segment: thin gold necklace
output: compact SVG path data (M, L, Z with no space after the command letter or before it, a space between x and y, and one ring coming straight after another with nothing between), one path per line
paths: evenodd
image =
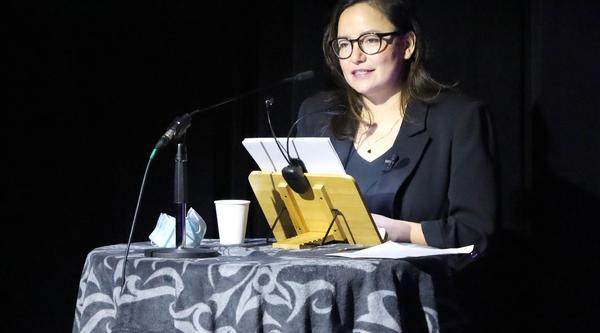
M403 118L404 117L399 117L390 128L388 132L381 136L376 140L373 142L369 142L367 153L371 154L373 146L383 139L390 135L394 129ZM365 138L360 140L359 141L359 147L360 147L364 141L365 142L372 137L370 136L366 136L370 129L373 125L369 125L367 130L360 136Z

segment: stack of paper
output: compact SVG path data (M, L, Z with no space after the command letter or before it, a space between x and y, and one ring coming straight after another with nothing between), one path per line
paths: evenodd
M300 158L304 163L307 169L307 172L325 174L346 174L343 166L329 138L325 137L315 137L313 138L304 137L300 138L289 138L289 145L288 138L278 138L283 152L278 148L274 138L245 138L242 143L262 171L280 171L289 164L283 154L288 155L287 150L289 146L289 155L293 158Z
M399 243L391 241L384 242L386 243L365 249L353 252L347 252L333 253L328 255L347 257L350 258L379 258L396 259L410 257L418 257L438 255L457 254L468 254L472 252L474 247L473 245L457 248L440 249L421 245L406 243Z

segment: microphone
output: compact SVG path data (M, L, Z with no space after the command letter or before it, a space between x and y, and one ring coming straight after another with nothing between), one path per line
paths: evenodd
M270 108L274 103L274 99L271 97L265 100L265 107L268 125L274 140L278 148L288 165L282 169L282 176L290 188L297 193L304 194L310 190L310 185L304 174L307 170L302 161L298 158L292 158L289 153L289 135L288 137L285 151L278 139L272 126L270 115Z
M332 111L329 109L326 111L318 110L310 112L300 117L291 125L287 135L286 144L286 148L284 149L278 139L271 124L270 115L270 107L274 104L274 100L272 97L265 100L265 105L268 124L269 128L278 148L289 165L283 168L281 172L283 177L292 190L299 194L303 194L307 192L311 189L310 185L307 179L304 175L307 171L305 164L300 158L292 158L289 152L289 143L292 131L304 117L313 115L317 113L333 115L339 115L343 113L339 111ZM313 73L305 72L295 76L310 75L311 78ZM301 78L305 79L306 77Z
M157 142L153 150L151 157L155 156L155 153L169 144L174 139L180 139L191 125L191 118L197 114L214 109L218 107L232 102L257 92L269 89L288 82L294 82L303 81L314 77L314 73L311 69L307 71L301 72L285 78L267 86L257 88L240 94L204 108L195 110L190 113L187 113L177 117L173 120L165 132Z
M192 116L188 113L182 115L175 118L169 126L165 133L162 135L155 145L154 150L157 151L166 146L175 138L179 139L191 125L191 118Z
M314 72L311 70L307 71L305 71L284 79L284 81L301 81L311 79L314 77Z
M395 166L399 159L399 156L395 154L390 158L392 159L386 159L384 162L384 167L385 165L384 172L386 172L392 170L394 166Z
M257 88L243 93L228 99L204 108L195 110L190 114L193 116L198 113L201 113L215 108L237 100L260 91L270 89L284 83L291 82L296 82L305 80L310 79L315 76L313 70L309 70L287 77L267 86Z

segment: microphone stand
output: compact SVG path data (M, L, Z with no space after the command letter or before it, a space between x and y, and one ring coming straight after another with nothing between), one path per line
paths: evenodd
M200 109L194 111L176 118L171 124L168 129L158 141L151 155L150 160L152 160L157 152L168 144L174 139L177 143L177 149L175 161L174 200L176 207L176 248L163 248L146 250L144 253L146 257L177 258L202 258L219 256L218 252L204 248L188 248L185 246L186 238L186 219L188 198L187 197L187 150L185 144L185 134L190 125L192 116L211 110L259 91L265 90L287 82L303 81L311 78L315 75L313 71L306 71L283 79L269 86L251 90L213 105ZM131 235L135 224L135 214L133 219Z
M199 258L214 257L219 255L218 251L202 248L190 248L186 247L186 222L188 199L187 172L187 150L185 142L185 132L178 136L177 149L175 158L174 181L174 201L176 208L176 228L175 232L176 242L176 248L170 248L150 249L145 251L145 257L174 258Z

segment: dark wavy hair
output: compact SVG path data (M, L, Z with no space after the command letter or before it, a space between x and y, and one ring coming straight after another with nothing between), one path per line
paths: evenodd
M379 10L394 26L396 30L401 33L413 32L416 37L416 43L415 50L411 58L406 63L408 70L400 77L402 93L401 105L405 106L409 98L414 98L426 102L430 102L442 91L452 87L438 82L431 77L425 68L424 61L426 49L425 41L421 36L421 29L415 17L412 4L404 0L340 0L336 6L324 33L322 45L326 63L332 73L334 81L341 89L339 93L342 100L348 110L344 115L333 117L331 125L333 133L337 138L353 139L361 119L361 114L363 106L361 96L349 86L345 80L337 57L331 48L330 43L333 39L337 38L339 17L345 9L359 3L365 3Z

